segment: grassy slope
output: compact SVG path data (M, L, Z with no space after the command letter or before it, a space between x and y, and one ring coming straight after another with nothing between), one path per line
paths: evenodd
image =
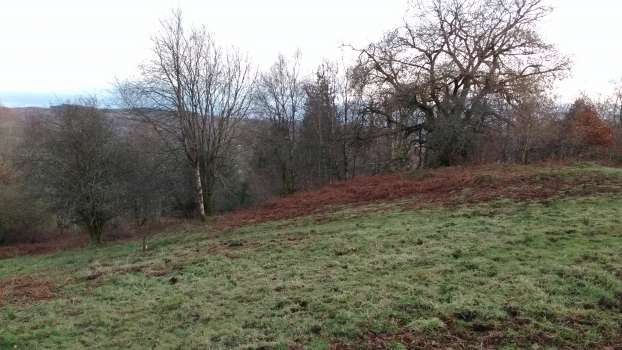
M324 349L337 346L403 348L399 341L427 346L452 343L454 348L484 345L513 348L537 344L558 348L615 345L622 340L619 333L622 323L622 200L618 195L606 195L551 200L543 203L517 203L505 200L465 207L408 210L398 206L383 206L381 210L362 215L348 208L327 217L310 217L243 227L223 235L211 236L198 232L156 238L147 254L138 253L138 242L44 256L0 260L0 281L26 275L52 282L57 297L47 301L6 303L0 307L0 349L126 349L184 349L285 348L301 345L308 349ZM618 170L598 169L616 174Z

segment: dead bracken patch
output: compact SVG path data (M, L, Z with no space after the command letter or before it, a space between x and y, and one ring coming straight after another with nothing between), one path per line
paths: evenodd
M50 232L44 232L36 234L27 241L0 246L0 259L4 259L18 256L43 254L87 247L90 243L87 235L77 232L69 232L54 231ZM104 236L104 243L111 242L125 241L139 239L143 238L143 231L124 228L115 231ZM167 219L160 223L151 227L151 231L158 232L173 227L180 226L183 222L173 219Z
M298 193L291 196L273 199L254 207L223 215L217 218L215 223L218 228L236 227L241 225L293 218L308 215L328 213L334 211L336 206L380 203L408 199L403 203L410 208L417 208L436 205L451 205L484 202L504 198L520 201L546 200L561 195L576 196L603 193L614 193L622 191L622 177L605 174L599 171L562 175L542 172L542 168L556 171L564 167L555 165L536 167L526 167L487 165L485 166L455 167L428 171L418 174L397 174L377 176L363 176L347 181L326 186L318 190Z
M622 192L622 176L610 175L597 171L588 171L562 174L564 169L571 169L562 164L540 164L536 166L489 165L456 167L422 171L412 174L395 174L375 176L363 176L326 186L316 190L297 193L287 197L275 198L250 208L243 209L215 217L209 226L218 232L245 225L319 214L317 220L331 220L327 215L344 206L352 206L351 211L360 215L370 211L382 210L376 205L382 203L397 203L411 209L426 207L477 203L506 198L516 201L542 201L561 196L575 196ZM70 235L50 234L41 237L34 243L15 244L0 247L0 259L21 255L39 254L88 246L86 235ZM140 238L140 233L113 236L111 240L127 240ZM226 244L225 249L245 248ZM163 227L170 227L178 223L163 223Z
M43 300L49 300L56 297L52 283L46 280L31 278L33 277L22 277L3 280L0 280L0 306L6 304L26 304Z
M59 231L57 232L51 232L43 233L38 236L36 241L20 243L15 243L4 246L0 246L0 259L24 255L32 255L77 248L86 247L89 243L88 239L85 235L81 235L73 233L64 233Z

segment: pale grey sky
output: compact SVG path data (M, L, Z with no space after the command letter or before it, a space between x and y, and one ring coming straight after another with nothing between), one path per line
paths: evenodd
M181 8L189 22L206 25L222 45L234 45L249 53L255 64L261 68L270 65L279 53L290 54L300 48L305 69L309 72L325 58L338 59L343 54L339 44L346 42L361 46L380 37L383 32L401 23L405 13L407 0L165 0L3 0L0 5L0 103L7 105L39 105L64 99L72 95L94 93L108 90L115 78L127 78L136 72L136 67L150 55L150 37L158 27L158 19L167 16L172 8ZM557 10L541 25L545 37L573 60L573 74L555 89L566 100L584 92L594 96L608 94L611 89L611 81L622 76L620 30L616 20L622 10L622 2L618 0L548 0Z

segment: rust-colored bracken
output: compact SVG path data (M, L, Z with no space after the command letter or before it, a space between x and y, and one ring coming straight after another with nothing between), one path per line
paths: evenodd
M351 206L400 201L407 208L482 202L503 198L507 198L518 201L542 200L561 195L577 195L616 192L622 191L622 178L615 176L609 176L600 172L579 172L575 174L563 176L555 176L551 171L564 165L548 163L535 166L516 166L488 165L446 168L419 172L412 174L395 174L375 176L363 176L329 185L313 191L300 192L290 196L275 198L252 207L224 214L216 217L209 222L209 227L216 232L227 229L249 224L280 220L315 214L326 214L334 211L337 207L347 205ZM88 245L88 239L82 235L62 235L58 232L40 236L35 244L17 244L0 247L0 258L18 255L44 253L67 249L82 247ZM109 236L108 240L124 240L140 238L140 233L129 233L121 235ZM169 229L176 224L170 224Z
M415 208L433 205L448 205L489 201L502 197L520 201L547 199L560 194L584 194L621 191L622 180L597 172L588 172L566 176L553 176L541 171L543 167L553 168L562 166L558 164L542 164L537 167L526 167L490 165L446 168L428 171L417 174L400 174L358 177L352 180L329 185L315 191L302 192L286 197L273 199L254 207L236 211L216 218L216 227L233 227L250 223L257 223L291 218L305 215L326 213L334 210L335 206L389 202L403 199L408 207Z

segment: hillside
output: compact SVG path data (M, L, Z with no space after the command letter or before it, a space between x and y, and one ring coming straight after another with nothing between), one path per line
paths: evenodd
M481 166L362 178L279 199L215 218L208 226L189 225L164 232L150 240L148 252L142 253L138 241L111 242L100 248L71 249L44 255L27 255L0 259L0 349L51 349L66 348L127 349L378 349L585 348L616 349L622 347L622 196L622 169L595 165L542 165L534 166ZM41 245L39 252L81 246Z

